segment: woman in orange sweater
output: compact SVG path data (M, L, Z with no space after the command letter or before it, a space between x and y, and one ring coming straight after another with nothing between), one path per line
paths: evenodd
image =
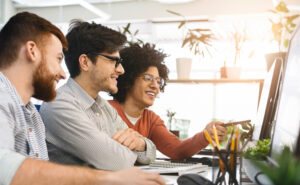
M192 137L184 140L181 140L170 132L168 130L165 125L163 120L156 114L147 108L153 104L158 93L164 90L168 76L168 69L164 62L165 54L159 50L155 50L155 45L150 45L148 43L142 46L135 44L121 50L120 55L124 62L122 63L125 73L118 78L118 91L116 94L112 94L114 100L109 102L115 108L126 124L131 128L137 131L142 135L153 141L159 151L172 159L177 160L185 159L197 153L208 145L208 142L205 137L203 132L199 132ZM213 139L212 128L214 124L216 127L221 141L225 138L226 128L221 125L224 123L218 122L210 122L205 128Z

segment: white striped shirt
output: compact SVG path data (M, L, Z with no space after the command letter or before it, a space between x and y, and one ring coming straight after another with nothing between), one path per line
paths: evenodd
M48 153L45 141L45 128L41 118L34 105L30 102L25 106L20 96L15 88L7 78L0 71L0 138L0 184L2 184L1 181L4 174L1 171L7 167L7 165L14 166L17 168L20 164L20 160L23 161L25 157L48 160ZM7 161L14 162L14 159L10 160L9 156L15 157L15 165L11 164L7 164ZM15 156L20 156L20 154L24 157L20 157L16 158Z

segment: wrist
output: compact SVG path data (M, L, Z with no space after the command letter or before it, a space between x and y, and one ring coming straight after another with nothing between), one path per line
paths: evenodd
M142 144L140 146L140 150L138 150L142 152L146 151L147 145L145 140L143 139L145 138L141 138L141 142Z
M95 184L99 185L97 184L110 185L115 184L115 179L113 173L114 172L95 170L97 171L96 174L96 178L97 180Z

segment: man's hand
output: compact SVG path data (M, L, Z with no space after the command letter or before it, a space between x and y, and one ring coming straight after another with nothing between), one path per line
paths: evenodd
M221 125L225 125L224 124L223 122L219 122L213 121L206 125L205 129L208 133L213 141L215 141L215 139L213 131L213 125L215 125L218 135L219 142L221 142L225 139L227 130L227 128Z
M139 134L139 133L134 130L130 128L129 128L125 130L121 130L116 133L116 134L112 136L113 139L125 146L132 150L141 151L145 151L146 146L146 142L144 140L143 136Z
M133 168L129 168L114 172L108 174L108 183L106 184L110 184L129 185L165 185L165 181L164 180L160 175L156 173L146 172L134 167Z

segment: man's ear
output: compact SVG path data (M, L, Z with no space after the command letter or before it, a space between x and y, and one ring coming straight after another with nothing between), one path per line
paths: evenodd
M39 62L41 57L41 55L40 51L37 46L37 44L33 41L27 41L25 45L25 50L26 56L29 61L35 62Z
M89 66L91 62L87 55L85 54L81 54L79 57L79 61L78 59L80 68L82 71L87 71L89 70Z

